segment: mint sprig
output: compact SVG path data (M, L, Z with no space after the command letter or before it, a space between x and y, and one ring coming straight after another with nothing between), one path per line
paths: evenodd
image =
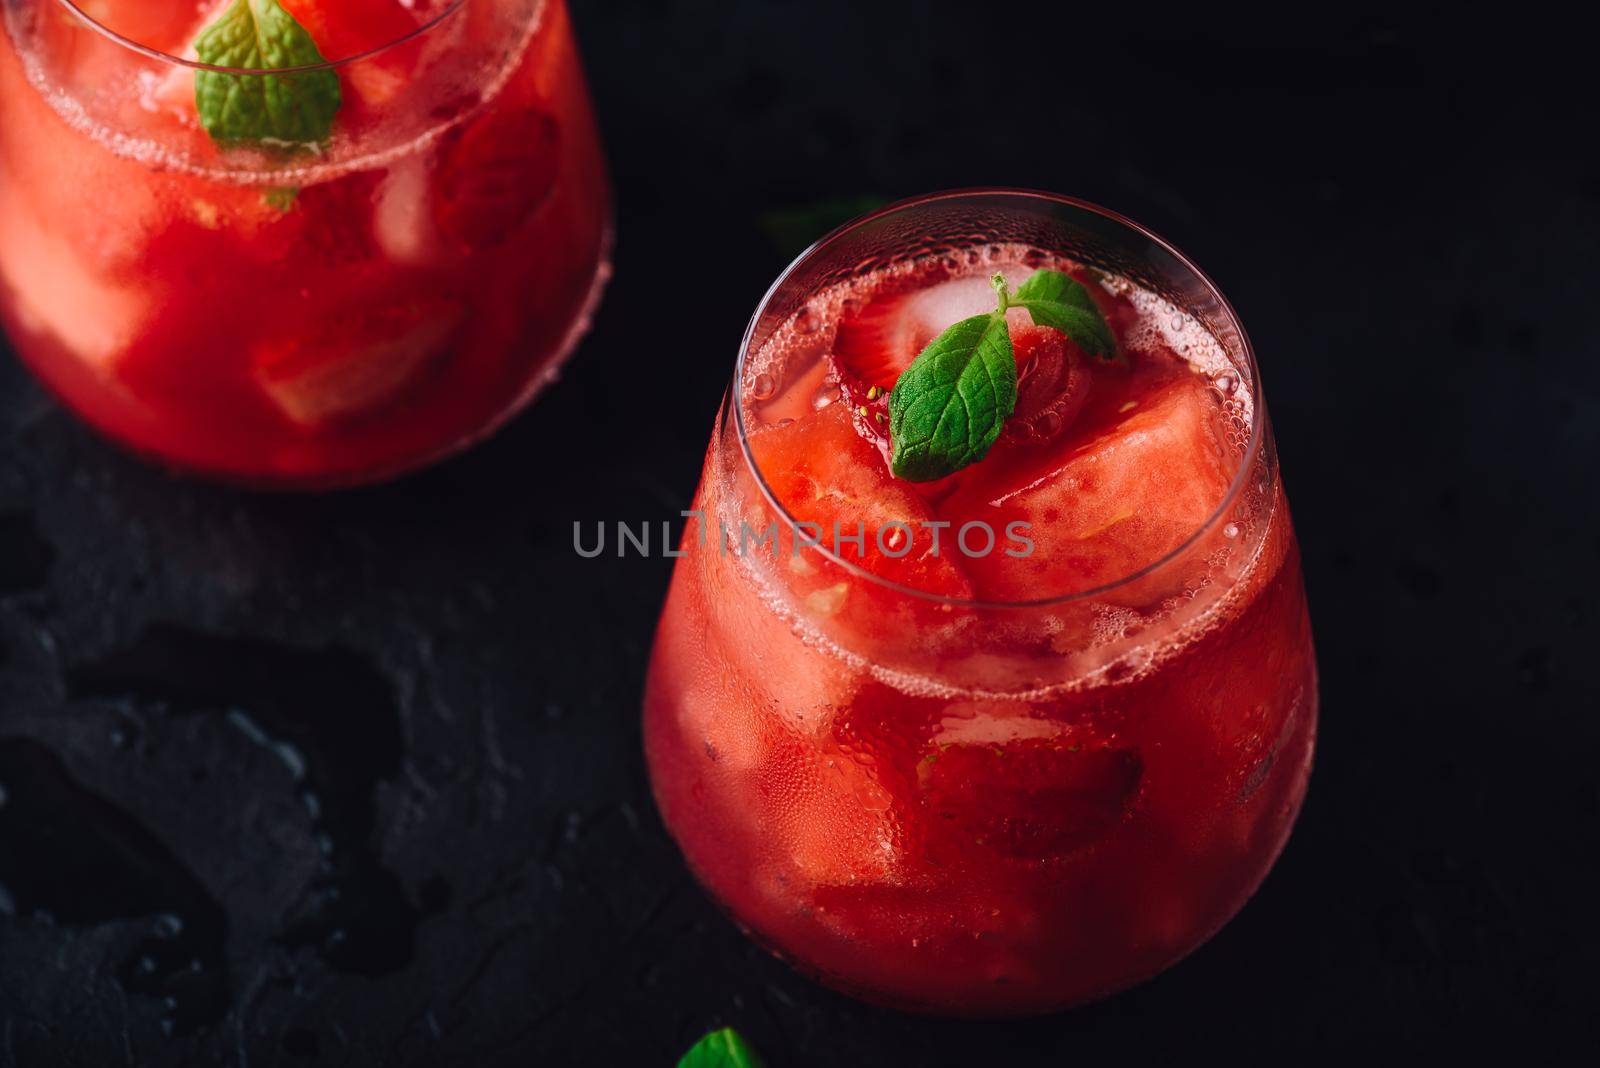
M724 1028L706 1035L679 1060L677 1068L764 1068L764 1063L744 1038L731 1028Z
M197 71L195 84L196 102L200 122L212 139L225 147L248 145L294 149L321 147L330 137L334 118L342 102L339 79L331 70L321 70L282 75ZM275 0L236 0L196 39L196 52L203 63L243 70L278 70L326 63L312 36Z
M1035 324L1059 330L1084 349L1105 360L1115 355L1114 336L1086 288L1060 271L1039 270L1012 293L1001 273L991 279L998 298L995 311L956 322L931 341L898 378L889 399L892 474L915 483L937 480L984 458L1014 411L1017 398L1017 373L1006 317L1009 307L1026 307Z
M1015 361L1005 317L1008 292L1003 276L996 274L993 279L1000 299L997 311L958 321L932 340L898 378L889 399L892 473L899 478L919 482L936 480L983 458L1015 408L1017 389Z

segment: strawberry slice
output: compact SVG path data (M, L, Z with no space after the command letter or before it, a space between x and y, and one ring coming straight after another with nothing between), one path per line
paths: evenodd
M316 338L297 337L260 346L252 356L252 375L286 418L305 427L314 427L365 414L399 397L430 361L444 349L462 321L462 310L454 304L441 301L379 307L351 317L327 317L328 329Z
M432 13L404 0L279 0L283 7L309 32L323 56L330 61L349 59L397 42L417 29ZM415 46L388 50L340 69L341 79L347 90L346 101L353 113L345 115L345 122L370 120L378 111L392 102L410 83L419 55Z
M1003 530L1012 520L1029 522L1033 551L1023 559L997 554L964 562L984 596L996 599L1029 599L1067 594L1118 580L1161 558L1201 528L1225 496L1233 474L1220 426L1220 409L1205 383L1192 376L1169 383L1142 400L1127 417L1085 443L1076 443L1048 464L994 470L1001 478L969 478L941 507L942 517L958 524L977 519Z
M436 179L433 216L441 234L470 250L495 246L510 237L547 200L555 184L560 160L561 134L558 122L549 114L533 108L493 112L452 132L446 139Z
M919 525L933 516L926 501L906 484L892 477L879 454L855 432L845 406L836 402L794 423L761 432L751 439L752 452L773 493L795 519L820 525L824 545L831 547L835 522L846 535L865 525L864 545L859 556L853 543L842 543L841 557L885 579L927 593L953 597L970 597L972 588L955 561L957 554L946 536L935 554L932 533ZM883 529L889 552L900 552L900 543L887 541L897 533L887 525L895 520L910 527L911 548L897 557L881 551L875 535Z
M399 0L279 0L281 6L307 30L326 59L335 62L368 52L395 42L415 30L431 13L415 10L416 5Z
M1010 332L1019 375L1017 407L1003 430L1007 440L1041 442L1050 439L1071 423L1083 406L1090 386L1089 358L1078 346L1057 330L1030 325L1020 327L1013 325Z

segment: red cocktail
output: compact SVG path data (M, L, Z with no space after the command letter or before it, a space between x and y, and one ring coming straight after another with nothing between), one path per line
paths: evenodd
M830 237L790 268L755 315L717 430L659 630L645 700L646 751L660 810L697 876L755 938L831 986L897 1007L980 1015L1044 1012L1113 992L1167 967L1213 934L1251 895L1284 844L1306 788L1316 727L1316 670L1295 542L1249 344L1224 300L1184 258L1142 229L1085 204L1039 194L981 192L930 197L882 211ZM1020 304L996 310L1015 362L1014 408L987 453L952 472L903 477L895 435L912 426L901 394L913 358L951 325L995 310L996 287L1021 299L1036 274L1077 295L1077 311L1114 337L1086 352L1086 334L1039 325Z
M186 471L266 486L319 487L376 480L420 465L489 433L550 381L584 329L608 269L610 214L607 176L564 0L216 0L115 0L79 9L60 0L0 0L0 311L16 348L35 373L81 417L128 448Z

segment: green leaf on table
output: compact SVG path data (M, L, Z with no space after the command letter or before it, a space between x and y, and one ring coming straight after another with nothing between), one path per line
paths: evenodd
M744 1038L731 1028L724 1028L706 1035L679 1060L677 1068L764 1068L764 1063Z
M1061 271L1045 269L1038 271L1020 285L1010 299L1010 306L1022 306L1028 310L1035 324L1059 330L1086 352L1105 360L1114 358L1116 349L1115 338L1099 307L1085 286Z
M251 145L284 148L315 148L327 142L342 99L338 76L331 70L303 71L287 75L204 71L196 71L195 91L200 123L218 144L226 146ZM195 48L201 62L237 70L260 71L304 67L327 62L309 33L275 0L236 0L197 38Z

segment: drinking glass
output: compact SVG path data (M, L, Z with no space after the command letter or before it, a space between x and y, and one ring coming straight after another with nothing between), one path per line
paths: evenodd
M196 57L200 31L247 0L101 0L0 0L0 316L21 358L62 403L111 440L172 468L229 481L285 489L329 487L383 480L461 449L500 426L553 378L585 329L608 272L611 220L608 178L564 0L248 0L257 17L284 10L312 37L322 59L285 73L205 64ZM209 134L196 104L196 79L209 77L243 98L338 84L330 135L301 144Z
M1137 224L1082 201L1044 193L994 189L933 195L892 206L839 229L806 252L780 276L752 317L712 437L656 638L644 702L645 751L658 807L696 877L745 931L797 968L842 991L902 1009L980 1016L1040 1013L1103 996L1161 971L1203 943L1246 903L1283 848L1307 787L1317 720L1316 669L1298 553L1254 355L1242 326L1216 287L1179 251ZM1145 328L1182 366L1226 433L1224 493L1154 559L1071 590L1034 585L1027 559L990 560L991 588L1015 589L1008 598L954 595L922 571L864 562L858 546L816 537L777 486L808 485L855 523L904 519L907 498L884 474L856 483L849 425L835 447L779 452L769 442L847 406L829 362L831 319L850 313L865 281L926 270L973 278L985 293L997 248L1019 266L1050 262L1129 294ZM1161 464L1118 471L1131 503L1091 539L1101 560L1117 558L1119 530L1152 530L1150 513L1190 487ZM1067 464L1113 463L1137 430L1145 447L1182 421L1158 412L1084 444ZM1061 526L1045 515L1030 534L1048 560ZM778 548L750 542L776 524Z

